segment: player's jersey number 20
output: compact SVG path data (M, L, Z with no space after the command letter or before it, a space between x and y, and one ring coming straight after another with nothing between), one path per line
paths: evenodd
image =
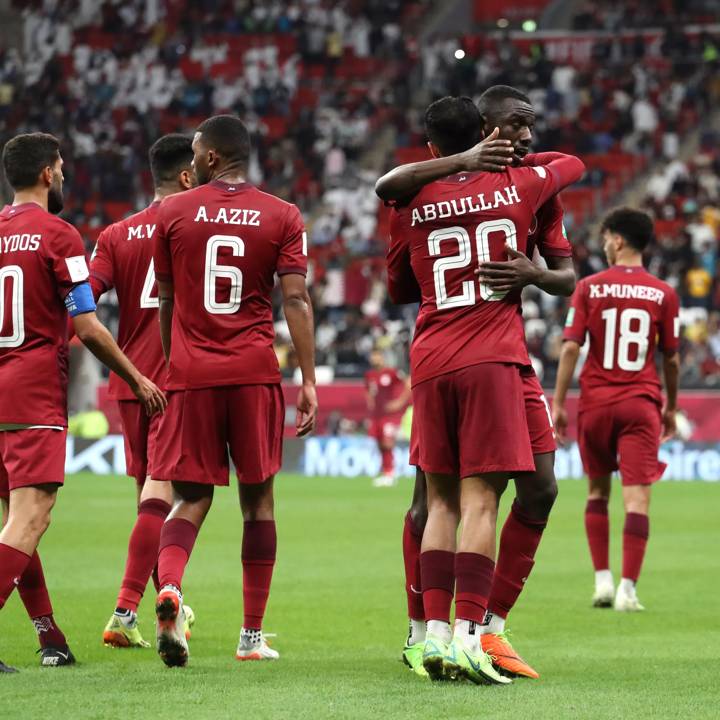
M0 269L0 348L12 348L19 347L23 342L25 338L24 309L23 293L24 279L22 268L16 265L10 265ZM6 312L9 319L9 327L6 328ZM8 308L5 300L9 294L10 300ZM9 293L5 290L8 282L11 288Z
M438 257L433 266L437 310L457 308L476 304L477 299L476 282L471 280L462 281L460 293L451 296L448 292L445 275L447 271L467 268L472 262L472 243L467 229L461 225L433 230L428 237L428 247L430 256L441 256L443 243L447 241L458 242L458 255ZM475 244L478 262L490 261L490 250L489 239L491 232L504 232L506 244L517 250L517 236L515 223L508 219L497 219L480 223L475 230ZM498 301L505 297L506 292L495 292L484 283L478 282L481 301Z

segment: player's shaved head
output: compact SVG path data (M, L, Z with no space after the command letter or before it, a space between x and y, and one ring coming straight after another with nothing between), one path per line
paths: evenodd
M472 147L481 139L482 119L478 110L471 98L467 97L456 97L446 96L432 103L427 109L425 115L425 126L428 139L443 156L459 153Z
M509 99L518 100L528 105L531 105L530 98L523 92L511 86L503 85L495 85L484 91L478 100L478 108L480 113L485 117L489 113L493 114L496 110L498 105Z
M240 118L232 115L216 115L202 122L197 129L193 142L194 156L194 166L199 184L207 183L218 171L230 168L246 171L249 163L250 147L250 136L247 128Z
M625 206L610 211L603 220L601 226L601 234L609 233L617 235L623 238L631 248L640 253L644 252L654 237L654 226L652 218L645 212Z
M189 136L177 133L173 133L162 136L152 145L149 151L149 163L155 187L176 183L180 173L189 170L193 159L192 140Z
M10 186L16 191L34 187L39 181L40 173L47 167L53 168L60 158L60 144L57 138L49 134L37 132L19 135L6 142L2 154L2 159L5 175Z
M497 127L499 131L499 137L511 141L515 152L515 164L519 163L529 151L533 136L533 131L535 123L535 113L529 97L524 93L516 88L505 85L495 85L487 89L478 100L478 109L482 118L484 136L488 135Z

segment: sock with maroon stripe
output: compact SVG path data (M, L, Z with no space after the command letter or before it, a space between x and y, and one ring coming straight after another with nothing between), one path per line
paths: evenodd
M588 499L585 512L585 527L592 560L595 571L605 570L609 569L609 533L608 500L603 498Z
M381 468L382 474L387 475L392 475L394 472L394 455L392 449L381 449L381 461L382 463Z
M623 563L622 578L637 582L641 571L649 535L649 516L640 513L628 512L626 515L623 533Z
M403 555L405 571L408 616L411 620L425 620L423 603L420 564L420 554L423 530L416 525L409 511L405 517L403 533Z
M537 520L526 515L515 501L501 532L498 557L488 604L488 612L501 618L506 618L523 589L525 583L533 568L535 555L547 523L547 519Z
M51 647L63 650L68 647L65 636L54 620L53 611L46 584L40 557L36 551L32 556L20 579L18 586L18 591L28 614L38 634L39 641L42 648Z
M31 556L9 545L0 542L0 608L2 608L15 587L19 585L22 576L29 563L31 562Z
M242 545L243 591L244 616L243 627L249 630L261 630L269 593L276 556L277 541L275 520L244 521L244 527Z
M161 587L170 584L180 589L183 575L198 534L198 528L190 521L178 518L173 518L164 522L160 535L158 562L158 569Z
M138 509L138 514L136 522L129 539L128 552L124 576L121 585L117 600L117 607L135 612L143 595L150 576L157 563L161 532L166 518L172 508L168 503L160 499L154 498L142 501Z
M454 567L454 552L439 550L431 550L420 553L420 569L423 586L422 595L425 619L429 622L428 630L432 632L431 623L439 622L448 625L448 635L449 633L449 620L455 582Z

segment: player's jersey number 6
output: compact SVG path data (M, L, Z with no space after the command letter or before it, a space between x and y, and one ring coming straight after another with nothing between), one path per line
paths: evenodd
M440 257L434 262L433 269L437 309L442 310L474 305L476 301L475 282L470 280L462 281L461 291L458 295L449 296L446 284L445 273L449 270L455 270L468 267L472 260L472 246L467 228L460 226L432 230L428 237L428 248L431 256L440 256L442 241L453 240L458 243L458 254L447 257ZM489 235L494 232L504 232L507 245L517 250L517 236L515 223L508 219L498 219L480 223L476 228L475 234L478 262L490 261ZM480 299L484 301L498 301L503 299L507 293L503 292L495 292L485 284L479 282Z
M24 280L22 268L16 265L11 265L0 269L0 334L5 327L5 319L6 305L5 301L6 293L6 282L11 283L10 304L9 312L11 320L8 334L0 335L0 348L10 348L19 347L25 339L23 290Z
M242 271L234 266L218 264L218 253L221 248L230 248L234 257L245 257L245 246L243 241L239 236L217 234L212 236L208 240L206 248L204 283L204 307L210 314L233 314L240 309L243 283ZM221 301L217 299L217 279L230 279L230 289L228 301Z

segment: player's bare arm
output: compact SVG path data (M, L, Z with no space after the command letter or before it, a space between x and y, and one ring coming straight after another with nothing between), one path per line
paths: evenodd
M563 344L560 357L552 406L552 416L559 445L565 445L568 420L565 406L566 396L574 374L580 351L580 344L567 339Z
M157 279L159 303L159 314L160 332L163 351L167 362L169 361L171 345L171 337L172 321L174 306L174 287L172 282L164 281Z
M437 180L462 172L484 171L489 172L501 172L513 162L513 147L511 141L498 138L499 131L496 127L489 136L467 151L443 157L436 157L430 160L398 166L380 178L376 183L375 192L384 201L394 201L408 199L414 196L426 185Z
M283 298L283 307L288 327L297 356L302 376L302 385L298 394L296 424L296 435L301 437L311 432L315 426L318 406L315 385L315 364L314 321L311 300L307 291L304 275L290 273L281 276L280 281Z
M167 405L166 397L158 387L139 372L117 345L111 334L99 320L94 312L89 312L78 315L73 318L75 333L83 344L103 363L125 381L130 387L149 415L164 411Z
M677 402L677 398L679 378L680 358L679 354L676 350L675 352L666 352L663 356L663 371L666 395L666 402L663 408L662 415L663 432L661 438L661 443L673 438L677 431L676 422Z
M402 392L398 397L391 401L386 406L385 411L391 414L402 411L410 402L412 395L411 382L409 378L407 378L404 385Z
M543 269L524 254L507 245L505 247L509 260L505 261L482 263L476 271L480 281L486 284L493 290L497 292L507 292L523 288L528 285L534 285L552 295L570 296L575 288L575 273L572 258L551 256L546 259L548 267Z

